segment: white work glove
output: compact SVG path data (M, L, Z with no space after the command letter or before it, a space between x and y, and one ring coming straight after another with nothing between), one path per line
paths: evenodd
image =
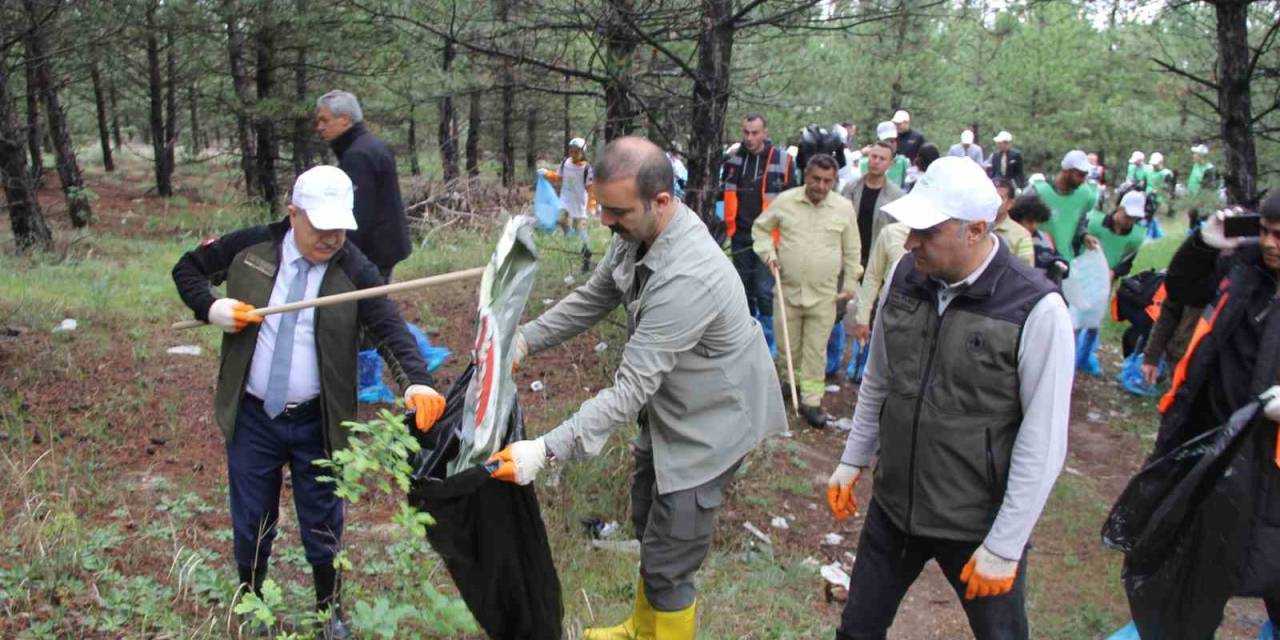
M544 467L548 460L546 448L542 438L531 440L524 440L516 442L489 458L488 462L500 462L499 466L490 476L496 479L521 485L527 485L533 482L540 470Z
M424 433L430 430L443 414L446 404L445 398L430 386L417 384L408 387L405 392L405 403L406 407L415 411L416 428Z
M965 599L970 600L977 598L1004 595L1012 590L1017 575L1018 561L1005 559L989 552L984 545L978 547L963 569L961 575L961 581L967 583Z
M1261 394L1261 398L1265 403L1263 406L1263 414L1270 420L1280 422L1280 385L1274 385Z
M826 493L828 505L836 521L842 521L856 513L857 507L854 489L861 475L861 469L856 466L840 463L829 479Z
M233 298L220 298L209 307L207 315L209 323L217 326L227 333L236 333L242 330L249 324L257 324L262 322L263 317L251 312L255 309L253 306Z
M517 327L513 341L513 347L512 370L517 369L524 358L528 353L529 347L521 329Z
M1224 251L1234 250L1247 243L1248 238L1240 237L1226 237L1223 220L1225 216L1238 214L1242 211L1238 208L1230 208L1218 211L1208 216L1201 225L1200 235L1205 244L1213 248Z

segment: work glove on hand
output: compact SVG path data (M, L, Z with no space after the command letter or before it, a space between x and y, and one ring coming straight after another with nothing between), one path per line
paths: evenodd
M967 584L965 599L970 600L977 598L999 596L1008 593L1012 590L1017 575L1018 561L1005 559L991 553L983 546L979 546L962 570L960 579Z
M861 475L861 469L852 465L840 463L829 479L827 490L827 503L836 521L842 521L855 514L857 510L856 498L854 494L854 489Z
M518 368L525 356L527 356L529 348L527 342L521 330L517 327L513 341L513 352L512 367L513 371Z
M524 440L513 443L501 451L489 458L488 463L498 462L499 466L490 476L496 479L521 485L528 485L535 479L538 473L545 465L548 459L545 445L542 438L531 440Z
M264 317L253 313L255 307L234 298L220 298L209 307L207 315L209 323L218 326L226 333L236 333L242 330L249 324L260 324Z
M415 420L417 429L425 433L430 430L443 414L446 404L445 398L430 386L415 384L407 388L405 392L405 403L406 407L416 412Z
M1242 210L1238 208L1228 208L1216 212L1210 215L1203 221L1200 231L1201 239L1209 246L1215 249L1227 251L1236 249L1246 243L1248 239L1241 237L1226 237L1223 217L1240 213Z
M1263 408L1263 412L1267 419L1274 421L1280 422L1280 385L1274 385L1261 394L1261 398L1264 402Z

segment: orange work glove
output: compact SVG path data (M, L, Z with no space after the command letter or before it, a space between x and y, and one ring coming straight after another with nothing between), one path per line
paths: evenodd
M972 600L976 598L998 596L1008 593L1012 590L1017 575L1018 561L1007 560L991 553L984 546L980 546L971 557L963 569L959 579L967 584L965 599Z
M443 396L428 385L410 385L405 394L405 401L406 407L416 412L416 428L424 433L430 430L443 414L446 402Z
M263 317L254 313L255 307L234 298L222 298L215 301L208 310L208 322L221 328L228 333L236 333L242 330L249 324L258 324L262 322Z
M862 471L857 467L843 463L842 462L833 473L829 480L827 490L827 499L828 505L836 521L843 521L856 513L857 507L854 489Z
M492 478L521 485L526 485L530 484L547 461L547 453L543 439L539 438L532 440L524 440L513 443L488 459L488 463L499 463L498 468L490 474Z

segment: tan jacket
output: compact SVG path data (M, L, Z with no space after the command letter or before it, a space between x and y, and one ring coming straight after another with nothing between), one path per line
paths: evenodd
M810 202L803 186L782 192L752 226L753 249L765 264L777 257L781 268L781 283L787 304L793 306L807 306L835 302L839 277L844 272L845 290L852 293L861 274L861 243L855 212L848 200L832 191L818 206ZM773 233L775 229L780 231L778 244L774 246Z
M905 241L911 229L905 224L894 222L885 226L873 242L863 279L858 291L857 308L854 319L856 325L870 325L871 314L885 281L893 266L905 252Z
M1020 224L1009 218L1003 220L994 226L994 233L1002 239L1011 252L1017 257L1024 260L1031 266L1035 267L1034 242L1029 232Z
M879 191L870 237L874 247L874 241L879 235L884 226L894 222L892 216L882 212L880 208L906 194L893 180L886 179L884 186ZM860 209L863 190L864 177L846 186L841 194L852 203L856 219L857 213Z

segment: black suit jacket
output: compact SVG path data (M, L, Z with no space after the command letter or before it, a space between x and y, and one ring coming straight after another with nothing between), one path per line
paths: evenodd
M348 240L357 246L383 273L387 273L395 264L410 255L412 248L408 233L408 227L398 182L394 155L386 145L366 129L362 123L357 123L330 144L339 161L339 166L351 179L355 188L354 211L358 229L347 233Z

